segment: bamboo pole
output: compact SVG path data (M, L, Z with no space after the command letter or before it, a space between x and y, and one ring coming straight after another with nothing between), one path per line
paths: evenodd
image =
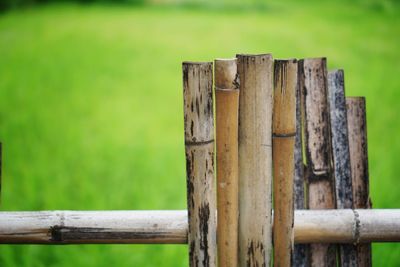
M293 231L294 217L293 210L294 204L293 200L294 164L294 153L296 133L296 98L297 76L297 60L293 59L291 60L275 60L274 71L274 96L273 119L273 148L274 202L274 230L273 234L274 248L274 266L290 266L292 261L293 243Z
M155 210L151 211L40 211L0 212L0 244L134 244L188 244L188 211L184 210ZM324 243L356 243L361 244L373 242L400 242L400 209L389 209L385 210L375 209L342 209L340 210L296 210L294 224L294 240L296 244L317 242Z
M294 155L295 165L294 188L294 209L307 209L306 201L307 202L305 191L305 177L304 170L303 153L302 130L302 116L301 93L301 87L299 83L300 79L298 74L297 80L296 97L296 127L295 150ZM310 264L310 259L309 251L310 249L308 244L295 244L292 259L292 266L301 267L308 267Z
M218 231L217 235L218 253L218 267L233 267L237 266L238 256L238 119L239 95L238 84L236 80L237 74L237 68L236 59L230 59L226 60L218 59L215 62L216 122L217 171L217 212Z
M369 196L369 185L368 162L367 139L366 112L365 99L364 97L351 97L346 99L347 113L349 137L350 159L352 173L353 193L353 198L354 208L366 209L371 208L371 202ZM368 266L372 266L372 261L371 244L365 244L357 246L358 258L357 256L358 266L363 267Z
M212 62L201 63L191 62L183 62L184 121L187 182L187 193L189 228L188 238L189 244L189 256L190 266L216 266L216 254L217 250L216 243L216 209L214 171L214 133L213 110L213 94L212 92L213 78Z
M331 163L332 157L330 139L330 129L329 112L327 100L327 79L326 58L316 58L312 59L305 59L300 61L300 80L303 90L305 143L307 167L309 209L335 209L335 194L333 176ZM311 244L311 266L336 266L336 249L335 245L319 244Z
M239 118L239 242L239 266L269 266L272 246L271 212L272 170L272 156L271 141L272 122L273 60L270 54L263 55L238 55L238 72L240 83Z
M328 73L328 94L330 114L332 145L333 162L336 193L336 205L338 209L352 209L353 205L352 188L349 143L347 121L347 117L344 82L344 74L343 70L335 70ZM339 246L339 254L340 266L357 266L357 251L356 246L347 244Z

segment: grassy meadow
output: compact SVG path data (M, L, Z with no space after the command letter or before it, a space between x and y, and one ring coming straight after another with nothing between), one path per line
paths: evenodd
M272 52L275 58L308 57L327 56L329 68L344 68L347 94L353 96L362 95L367 97L371 197L375 208L400 208L400 167L398 155L400 151L400 105L400 10L399 5L386 1L384 5L357 1L352 3L324 1L284 2L272 3L261 9L243 8L224 9L220 7L138 6L60 4L13 10L0 14L0 139L3 143L3 161L4 169L1 205L2 211L67 209L82 210L127 209L186 209L186 203L181 62L185 60L206 61L219 57L231 57L238 53L257 53ZM66 266L187 266L187 248L182 245L94 245L76 246L2 245L0 249L0 266L14 267ZM374 244L373 258L375 266L398 266L400 259L400 244Z

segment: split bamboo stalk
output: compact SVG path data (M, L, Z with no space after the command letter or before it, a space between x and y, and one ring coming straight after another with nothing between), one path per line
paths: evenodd
M303 153L302 130L302 116L301 93L301 88L299 83L300 79L298 74L297 80L296 97L296 129L295 148L294 155L295 165L294 188L294 209L307 209L306 200L307 202L305 191L305 177L304 170ZM292 266L301 267L307 267L310 265L309 252L310 249L308 244L295 244L292 259Z
M192 62L183 62L184 121L187 182L187 195L189 227L188 239L189 245L189 254L190 266L216 266L216 204L214 172L214 132L213 109L213 66L211 62L200 63Z
M296 98L297 76L297 60L294 59L290 60L275 60L274 71L274 96L273 119L273 167L274 205L274 229L273 233L274 249L274 266L291 266L293 247L293 233L294 215L293 210L294 204L293 200L294 166L294 153L296 133Z
M352 209L353 205L351 173L349 143L347 121L347 117L344 82L344 74L343 70L335 70L328 73L328 94L330 114L332 145L333 162L336 193L336 205L338 209ZM357 251L356 246L347 244L339 246L339 256L340 266L357 266Z
M38 211L0 212L0 244L48 244L52 245L65 244L188 244L188 210L144 210L142 211ZM373 242L400 242L400 209L342 209L340 210L296 210L294 224L294 240L296 244L317 242L324 243L356 243L361 244Z
M369 196L369 183L368 162L367 139L366 111L365 98L363 97L348 97L346 100L348 125L350 154L350 160L352 173L353 193L353 198L354 208L360 209L366 209L371 208L371 202ZM357 246L358 258L357 256L358 264L361 267L372 266L372 261L371 244L363 244Z
M263 55L238 55L238 74L240 82L239 117L239 266L269 266L272 246L272 218L271 214L272 168L272 109L273 101L272 97L273 89L273 60L270 54Z
M238 157L238 121L239 95L238 84L236 80L237 74L237 68L236 59L217 59L215 62L216 122L217 174L217 222L218 267L233 267L237 266L238 256Z
M332 168L331 162L332 158L330 139L330 122L327 95L327 79L326 58L302 59L299 64L300 70L300 76L301 88L303 89L304 117L305 122L304 125L306 157L307 164L308 196L310 209L335 209L335 193ZM311 244L311 266L336 266L336 246L332 244Z

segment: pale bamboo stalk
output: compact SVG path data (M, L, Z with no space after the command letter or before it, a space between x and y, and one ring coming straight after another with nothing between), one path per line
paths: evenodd
M299 64L300 70L300 76L301 88L303 89L304 117L305 121L304 125L306 157L307 164L308 196L310 209L335 209L335 193L332 168L331 162L332 158L330 139L330 129L329 112L327 100L327 79L326 58L302 59ZM311 266L336 266L336 246L324 244L311 244Z
M188 210L153 210L151 211L40 211L0 212L0 244L134 244L188 244ZM296 244L317 242L324 243L357 243L361 244L373 242L400 242L400 209L358 209L354 210L346 209L339 210L296 210L294 222L294 240Z
M238 72L240 83L239 118L239 266L269 266L272 246L272 218L271 214L272 168L272 136L272 126L273 60L270 54L264 55L238 55Z
M365 99L364 97L348 97L346 100L348 125L350 154L350 160L352 173L353 193L353 198L354 208L366 209L371 208L371 202L369 196L369 183L368 162L367 139L366 110ZM365 244L357 246L358 255L357 260L360 267L372 266L372 261L371 244Z
M216 59L215 64L216 128L217 170L217 223L218 267L233 267L237 266L238 256L238 119L239 95L238 84L236 80L237 74L237 68L236 59Z
M332 145L333 162L336 193L336 205L338 209L353 209L353 203L350 158L346 105L344 81L344 74L343 70L335 70L328 73L328 94L330 114ZM339 256L340 266L357 266L357 246L345 244L339 246Z
M291 267L293 247L293 233L294 215L293 210L294 204L293 200L294 164L294 153L296 133L296 98L297 76L297 60L275 60L274 71L274 96L273 119L273 167L274 205L274 229L273 233L274 249L274 266L281 267L286 266Z
M303 153L302 130L302 115L301 94L301 90L299 74L297 78L296 99L296 127L295 150L294 154L295 164L294 189L294 209L307 209L306 201L307 203L305 188L305 177L304 170ZM310 264L310 257L309 252L310 248L308 244L295 244L292 259L292 266L299 267L308 267Z
M216 243L216 198L214 174L214 132L213 109L213 71L211 62L200 63L192 62L183 62L184 121L187 182L187 193L189 228L188 238L189 246L189 256L190 266L216 266L216 254L217 250Z

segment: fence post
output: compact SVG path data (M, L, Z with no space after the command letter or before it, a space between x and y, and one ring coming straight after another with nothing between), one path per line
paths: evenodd
M353 201L355 209L366 209L371 208L371 202L369 196L369 183L368 162L367 139L366 110L365 97L348 97L346 100L348 127L349 137L350 159L352 175L353 191ZM371 244L361 244L357 246L358 258L357 256L358 266L363 267L368 266L372 266Z
M329 112L327 100L327 79L326 58L315 58L313 59L305 59L300 61L300 80L303 91L304 117L305 146L306 152L309 207L311 209L335 209L335 194L333 176L331 163L332 157L330 139L330 129ZM336 266L336 246L331 244L311 244L311 266Z
M336 193L336 203L337 209L352 209L353 207L352 187L351 174L350 159L349 144L347 122L347 116L345 95L344 78L343 70L336 70L328 72L328 94L330 114L332 145L333 162ZM357 255L356 246L349 244L339 245L339 254L340 266L357 266Z
M272 182L272 111L273 100L272 96L273 90L273 60L270 54L263 55L238 55L238 72L240 83L239 116L239 266L269 266L272 246L271 224L272 220L271 200Z
M274 95L273 118L273 172L274 176L273 180L274 194L274 227L273 231L274 249L274 266L291 266L293 247L293 235L294 213L293 209L294 205L293 200L294 163L294 153L296 133L296 99L297 77L297 60L275 60L274 71Z
M216 107L216 129L217 171L217 206L218 214L217 225L218 231L217 235L218 243L218 267L233 267L237 266L238 256L238 121L239 93L237 79L237 68L236 59L217 59L215 62L215 85Z
M302 131L303 129L302 124L304 108L303 108L301 95L302 89L300 85L299 62L298 63L298 73L297 77L296 98L296 128L295 149L294 156L295 164L294 187L294 209L302 210L307 208L307 197L305 191L305 175L304 170L305 168L303 160L303 148ZM310 264L310 248L308 244L295 244L292 259L292 266L299 267L308 267Z
M214 166L214 132L213 109L213 70L211 62L200 63L192 62L183 62L184 121L186 161L187 183L187 195L189 228L188 237L190 266L216 266L216 220Z

